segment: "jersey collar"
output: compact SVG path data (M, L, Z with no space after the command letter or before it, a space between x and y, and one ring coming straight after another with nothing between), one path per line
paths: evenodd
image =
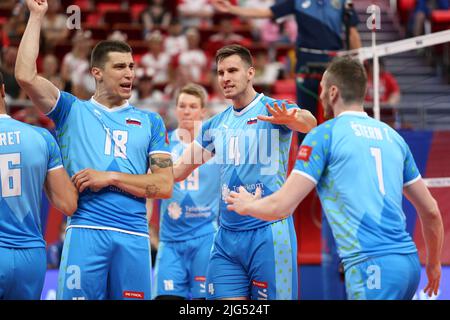
M254 100L248 105L244 108L239 111L236 111L233 106L233 111L236 116L240 116L244 114L250 110L252 108L264 97L264 94L262 93L259 94L258 93Z
M120 106L109 108L95 100L94 97L91 97L90 101L91 103L105 111L110 112L117 112L125 109L129 107L130 106L128 100L122 105Z
M362 111L343 111L345 112L341 112L338 116L339 117L346 115L352 115L362 117L368 117L368 114L366 112Z
M11 118L9 115L5 114L0 114L0 118Z

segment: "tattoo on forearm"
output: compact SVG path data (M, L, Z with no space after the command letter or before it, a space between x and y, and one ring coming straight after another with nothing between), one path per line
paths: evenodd
M160 190L161 189L154 184L150 184L146 186L146 189L145 194L146 198L155 198L156 196Z
M158 168L163 168L172 167L173 165L172 159L155 157L152 157L151 160L151 167L156 166L160 167Z

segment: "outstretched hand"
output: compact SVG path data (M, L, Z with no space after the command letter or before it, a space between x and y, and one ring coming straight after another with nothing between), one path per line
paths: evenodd
M216 10L223 13L230 13L231 4L229 0L212 0L211 3Z
M47 12L48 6L48 1L46 0L26 0L26 4L31 13L35 13L43 16Z
M248 210L247 205L253 201L261 198L262 190L258 187L256 190L254 195L250 193L242 186L239 187L239 192L232 191L229 195L226 200L227 204L227 210L234 211L241 215L247 215L249 214Z
M285 103L282 103L281 108L279 107L277 102L274 102L273 109L269 104L265 104L267 109L272 116L265 116L261 115L257 117L260 120L269 122L273 124L282 125L289 125L296 122L297 116L297 108L293 108L288 110Z

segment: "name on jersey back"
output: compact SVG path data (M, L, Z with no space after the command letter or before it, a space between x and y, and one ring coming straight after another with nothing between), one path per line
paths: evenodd
M20 131L15 131L11 132L0 132L0 146L3 146L20 144Z

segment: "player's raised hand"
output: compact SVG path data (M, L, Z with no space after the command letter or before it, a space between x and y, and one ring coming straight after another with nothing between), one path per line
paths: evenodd
M47 11L48 7L48 3L47 0L26 0L26 4L31 13L34 13L44 16Z
M226 200L227 204L227 210L234 211L242 215L248 215L249 213L247 207L247 205L253 201L261 198L262 191L258 186L254 195L250 193L242 186L239 187L239 192L232 191L229 195Z
M265 104L267 109L272 116L265 116L261 115L257 117L260 120L269 122L273 124L284 125L289 125L297 121L297 110L300 109L293 108L288 110L285 103L282 103L281 108L279 107L277 102L274 103L272 108L269 104Z
M216 10L223 13L230 13L231 4L229 0L212 0L211 3Z
M97 192L110 184L110 177L109 172L103 171L98 171L93 169L87 168L89 169L84 169L75 174L72 178L72 181L75 185L80 194L87 188L91 189L92 192Z
M433 294L437 295L439 287L441 275L441 267L440 263L438 264L427 264L426 269L427 276L428 280L428 282L424 290L424 291L430 298Z

